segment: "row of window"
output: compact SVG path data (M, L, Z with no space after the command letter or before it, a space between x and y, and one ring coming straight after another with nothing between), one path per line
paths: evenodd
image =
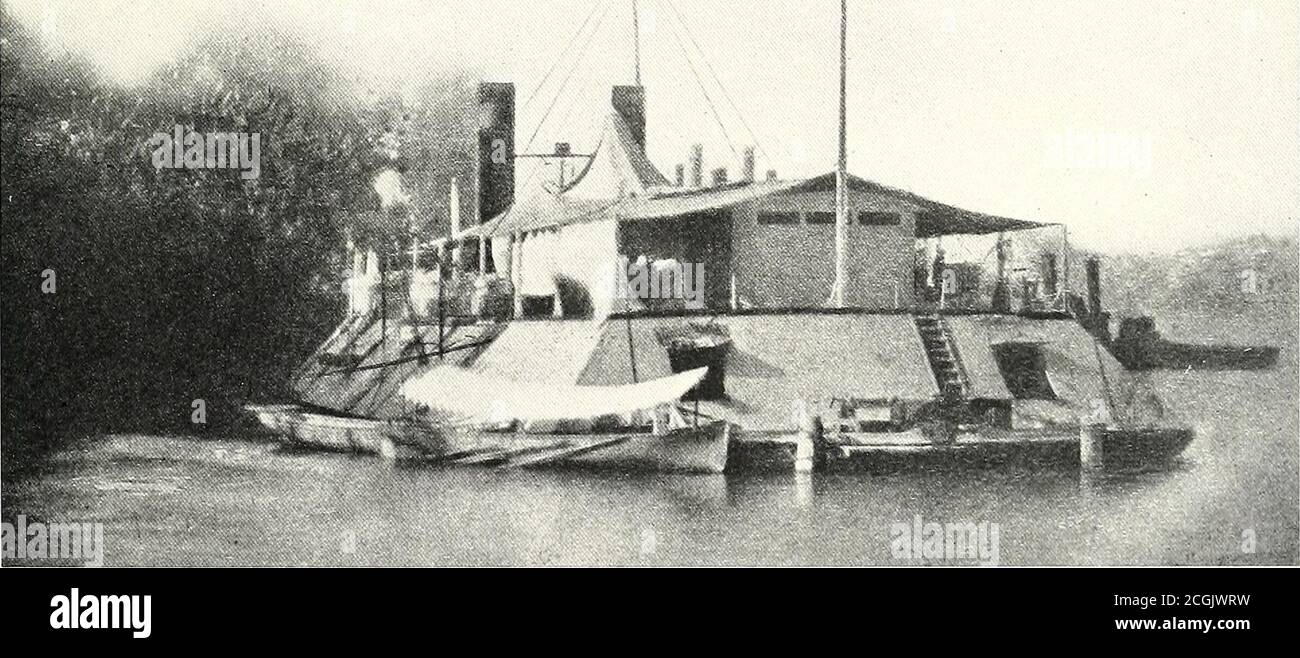
M818 211L802 213L796 212L758 212L756 221L761 225L792 225L801 223L801 215L805 223L812 225L833 225L835 221L835 212ZM895 226L901 223L901 213L886 211L861 211L857 213L856 224L870 226Z

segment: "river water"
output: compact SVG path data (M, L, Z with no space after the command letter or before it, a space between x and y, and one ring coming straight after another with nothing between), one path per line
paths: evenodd
M371 457L288 451L254 436L211 439L133 435L92 436L57 453L42 473L8 485L4 519L103 522L105 563L112 565L823 564L910 564L891 553L891 529L895 523L997 523L999 564L1289 564L1297 562L1297 486L1295 377L1284 370L1266 373L1164 374L1160 390L1199 430L1180 463L1159 472L1084 477L1069 468L1037 473L1024 468L947 472L793 474L670 475L502 470L389 464ZM1279 400L1273 382L1289 377L1293 395Z
M998 524L998 564L1296 564L1298 535L1297 441L1297 372L1294 349L1286 348L1278 366L1266 372L1160 372L1157 379L1163 400L1197 430L1197 437L1176 465L1155 472L1086 476L1070 469L1035 471L1023 467L949 472L679 475L504 470L389 464L373 457L289 451L252 433L219 438L130 435L91 436L63 447L39 472L5 484L3 520L103 522L104 556L108 565L663 565L667 564L826 565L922 564L891 552L894 525L917 522ZM13 558L5 564L36 564Z

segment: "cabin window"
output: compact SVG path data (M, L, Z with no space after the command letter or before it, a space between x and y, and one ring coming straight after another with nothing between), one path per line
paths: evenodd
M899 225L901 222L900 214L896 212L880 211L864 211L859 213L859 224L869 226L890 226Z
M1041 345L1025 343L1007 343L993 346L994 354L1007 389L1015 399L1046 400L1053 400L1057 399L1045 369L1046 361Z
M757 222L761 225L790 225L799 223L799 215L795 212L760 212L757 216Z
M807 221L808 224L829 225L833 225L835 222L835 212L811 212L806 215Z

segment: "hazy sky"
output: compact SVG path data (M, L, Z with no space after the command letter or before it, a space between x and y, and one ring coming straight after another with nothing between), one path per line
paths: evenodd
M849 166L852 173L963 207L1020 218L1067 223L1075 243L1120 251L1164 251L1250 231L1296 235L1300 209L1300 14L1296 1L1139 2L849 0ZM230 2L116 2L3 0L20 18L59 45L85 54L126 85L177 55L188 39L230 18L272 23L364 77L401 86L458 66L518 85L520 145L529 139L566 75L569 81L531 147L535 152L561 140L590 149L608 105L609 85L632 82L631 0L449 0ZM784 177L811 176L834 168L839 0L639 0L643 79L648 95L650 155L668 176L694 140L705 143L706 168L739 166L680 49L695 49L691 38L675 26L674 4L705 55L693 57L735 149L756 141L760 149L758 170L774 168ZM583 21L597 7L587 29L536 96L528 99ZM583 59L575 54L592 34Z

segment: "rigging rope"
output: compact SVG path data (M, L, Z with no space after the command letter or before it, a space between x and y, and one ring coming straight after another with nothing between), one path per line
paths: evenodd
M731 138L703 81L695 64L682 41L679 32L670 21L669 25L674 38L704 97L710 109L715 120L723 134L734 157L739 159L739 155Z
M590 32L552 99L523 148L517 150L516 154L528 151L560 99L571 78L581 63L610 9L610 0L597 0L592 9L592 13L601 6L605 7ZM530 171L523 181L522 185L517 186L518 191L526 190L537 174L541 167L529 167ZM502 215L503 221L510 218L519 204L515 202ZM590 20L590 15L573 37L570 44L575 43ZM499 225L483 237L491 238L497 234ZM572 112L572 106L561 121L566 125L568 117ZM552 67L553 70L563 58L563 53ZM566 45L565 52L570 48ZM538 89L543 85L539 84Z
M705 66L730 106L740 120L752 140L764 158L770 160L769 156L741 111L730 95L728 89L721 81L709 59L695 38L681 14L676 7L672 0L661 0L661 4L665 3L676 17L687 37L699 54Z
M555 95L524 147L523 151L528 151L562 94L573 74L581 63L586 53L605 18L608 14L610 6L606 0L605 9L601 14L591 32L584 43L573 65L567 73Z
M606 0L594 0L591 9L576 32L571 37L569 41L553 62L541 80L521 106L521 110L526 107L537 95L558 67L590 22L596 11Z

